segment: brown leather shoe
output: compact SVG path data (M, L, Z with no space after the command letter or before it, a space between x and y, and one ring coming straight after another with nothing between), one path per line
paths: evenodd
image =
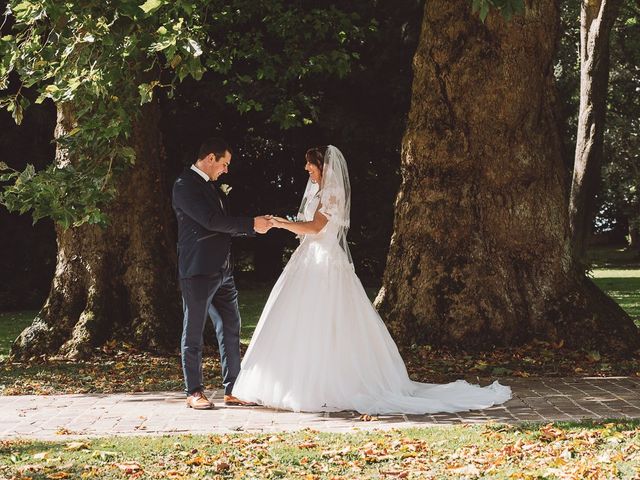
M236 397L232 395L224 395L224 404L228 406L258 406L258 404L253 402L249 402L241 400Z
M186 403L188 408L192 408L198 410L205 410L214 408L214 404L208 400L204 393L200 391L196 391L187 397Z

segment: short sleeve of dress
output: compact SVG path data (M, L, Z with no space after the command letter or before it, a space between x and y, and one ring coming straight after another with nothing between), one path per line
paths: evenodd
M340 224L343 224L345 220L344 218L345 206L344 191L340 189L331 187L325 189L321 192L320 205L319 211L330 221Z

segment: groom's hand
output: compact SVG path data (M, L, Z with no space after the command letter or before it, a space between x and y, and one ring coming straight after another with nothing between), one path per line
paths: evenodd
M259 216L254 218L254 229L257 233L262 234L267 233L272 226L271 220L264 216Z

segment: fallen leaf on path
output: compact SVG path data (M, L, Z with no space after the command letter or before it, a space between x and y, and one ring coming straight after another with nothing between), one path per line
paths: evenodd
M378 417L369 415L368 414L364 414L359 417L360 422L361 421L365 421L366 422L373 421L377 421L379 420Z

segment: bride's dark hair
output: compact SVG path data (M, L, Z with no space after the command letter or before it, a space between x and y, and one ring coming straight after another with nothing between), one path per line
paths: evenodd
M327 150L328 146L321 146L319 147L314 147L309 149L305 154L305 160L319 168L322 173L324 162L324 157Z

